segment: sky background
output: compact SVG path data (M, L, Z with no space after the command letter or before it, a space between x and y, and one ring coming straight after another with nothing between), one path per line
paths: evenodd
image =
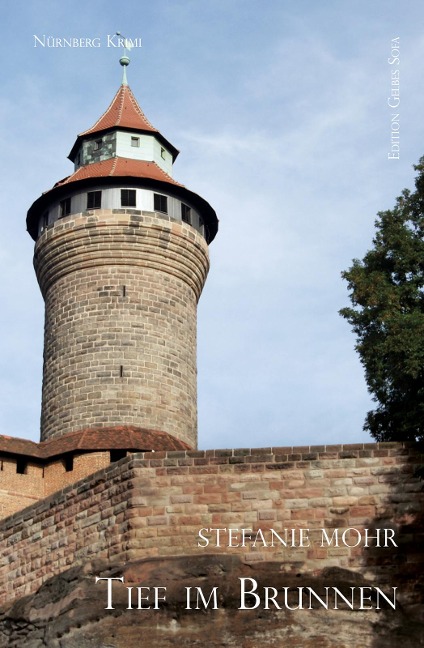
M26 211L40 194L73 170L67 157L77 135L91 126L107 108L121 82L120 50L107 47L107 36L119 31L129 38L142 38L143 48L132 50L128 82L149 120L182 152L174 166L174 177L210 202L221 221L218 236L210 246L211 270L199 304L198 337L199 444L200 448L299 445L366 442L370 440L362 428L366 412L372 407L350 327L337 311L349 303L347 287L339 275L371 247L377 211L391 208L403 187L414 187L414 165L424 153L424 7L421 2L361 1L265 0L128 0L124 3L108 1L2 0L2 88L0 104L3 150L0 160L2 181L1 204L2 233L0 242L1 310L0 434L39 440L44 308L32 266L33 243L25 228ZM34 36L101 38L100 48L34 48ZM401 105L395 111L388 106L391 84L391 40L399 36ZM400 113L400 160L389 160L391 114Z

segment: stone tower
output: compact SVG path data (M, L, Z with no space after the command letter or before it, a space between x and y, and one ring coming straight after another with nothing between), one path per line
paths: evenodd
M196 333L197 305L209 268L208 245L216 235L218 222L215 212L205 200L173 179L171 170L179 151L146 119L126 81L125 68L130 59L123 57L124 73L123 82L105 113L87 130L78 136L69 156L75 171L36 200L28 211L27 228L35 243L34 266L45 303L45 327L41 435L43 441L85 429L113 428L123 426L166 432L194 449L197 445Z

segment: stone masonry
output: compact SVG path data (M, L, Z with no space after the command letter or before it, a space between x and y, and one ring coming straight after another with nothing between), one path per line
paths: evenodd
M202 236L189 226L158 214L123 209L103 210L66 217L49 226L36 241L34 264L46 306L41 441L85 428L126 424L160 430L173 435L195 449L197 437L196 308L209 267L207 244Z
M274 561L285 574L308 576L331 567L359 575L384 589L392 584L399 587L399 596L405 609L421 602L423 555L421 550L424 495L418 469L423 463L422 448L391 443L312 447L136 453L99 471L2 521L0 527L3 548L0 575L3 585L0 602L5 603L37 591L44 582L70 568L98 560L109 566L124 565L136 560L162 557L220 555L238 556L246 565ZM311 544L308 548L276 546L228 546L230 528L261 529L265 534L272 528L282 533L286 529L310 529ZM393 529L398 547L376 548L373 540L366 549L362 541L357 544L357 532L365 529ZM321 546L319 540L322 527L330 534L337 528L340 534L347 529L347 544ZM211 540L209 547L198 547L201 528L223 528L219 547L214 539L214 532L205 533Z

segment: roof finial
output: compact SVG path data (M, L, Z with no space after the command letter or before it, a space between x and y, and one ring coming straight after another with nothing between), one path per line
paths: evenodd
M120 46L124 46L124 53L119 62L123 66L123 70L122 85L128 85L127 81L126 72L126 67L130 64L130 59L127 54L127 50L130 51L132 47L131 41L123 36L120 31L115 33L119 38L118 42Z

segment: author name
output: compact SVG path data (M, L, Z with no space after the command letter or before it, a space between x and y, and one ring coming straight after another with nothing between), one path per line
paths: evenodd
M272 528L254 530L250 528L224 528L203 528L199 530L197 546L203 548L209 547L248 548L279 546L293 548L307 548L311 546L312 540L310 536L310 529L304 528L287 528L277 531ZM360 545L366 547L397 547L395 540L395 532L392 528L362 529L351 527L344 530L337 528L330 530L322 528L313 530L314 535L317 535L319 547L356 547Z

